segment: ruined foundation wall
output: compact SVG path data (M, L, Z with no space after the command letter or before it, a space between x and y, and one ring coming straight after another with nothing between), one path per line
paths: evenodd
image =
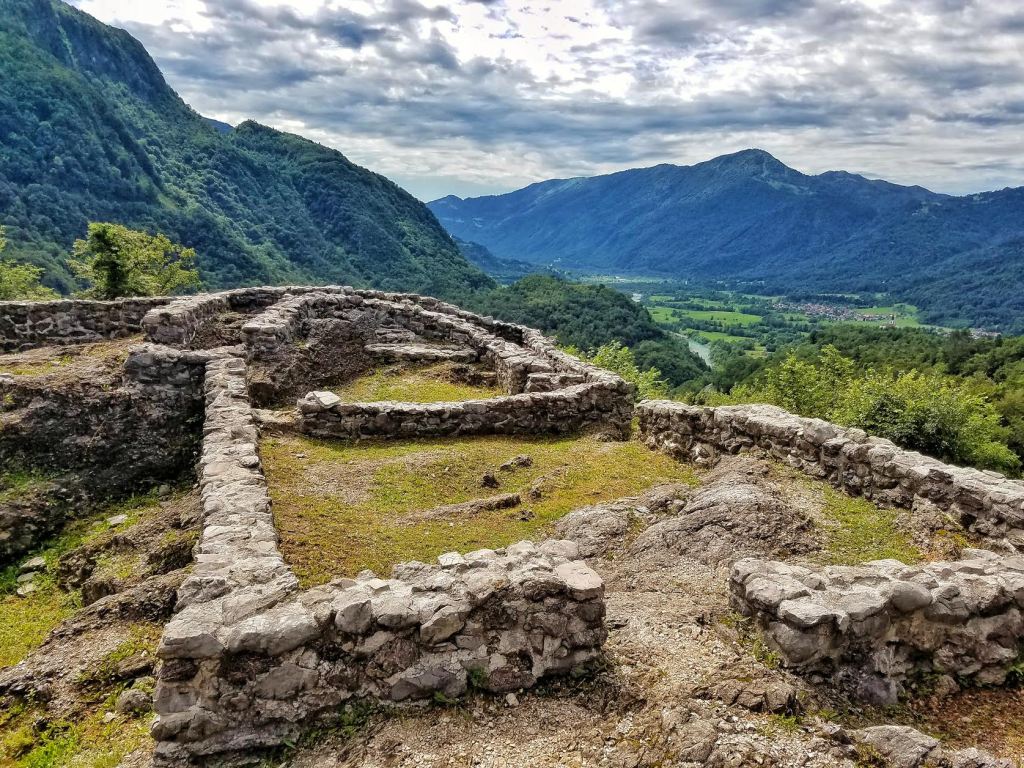
M427 404L382 402L378 403L343 403L330 393L312 392L300 401L297 428L303 433L322 438L339 438L456 436L488 434L570 434L593 428L602 430L619 439L628 437L632 408L632 392L628 387L615 384L592 383L573 386L554 392L529 393L483 400Z
M202 415L201 388L205 359L202 354L143 344L129 353L119 382L77 382L52 385L28 377L0 377L0 465L55 478L45 503L15 498L0 504L0 565L24 553L60 529L72 514L80 513L101 498L126 494L175 478L192 466L198 445Z
M110 301L64 300L41 302L0 302L0 341L3 351L12 351L38 346L86 343L130 336L142 331L142 319L149 311L170 301L168 297L153 297Z
M741 614L753 617L787 667L843 686L876 703L895 704L908 685L943 679L943 688L955 690L958 685L1002 685L1010 669L1020 661L1024 638L1024 557L1001 557L983 550L967 550L964 560L910 566L889 559L852 567L807 568L778 562L749 559L736 562L731 575L732 604Z
M799 417L771 405L743 405L712 408L665 401L642 402L636 409L641 437L649 446L687 460L714 461L717 455L751 451L776 458L815 477L829 481L848 493L864 496L881 505L913 508L917 505L932 505L960 522L965 529L997 546L1024 547L1024 482L1009 479L998 473L953 466L916 452L905 450L884 439L867 436L862 430L845 428L821 420Z
M245 362L239 358L220 358L207 363L206 418L200 473L204 523L193 572L179 590L178 612L167 626L158 653L161 659L155 702L158 719L153 728L158 758L176 766L193 757L257 746L277 745L294 737L304 722L347 701L368 698L391 702L462 694L470 684L496 692L528 687L545 675L571 669L596 657L605 638L602 581L578 557L578 549L570 542L522 543L502 550L443 555L436 566L410 562L396 567L391 580L365 574L302 592L278 551L266 482L260 467L256 429L245 386Z

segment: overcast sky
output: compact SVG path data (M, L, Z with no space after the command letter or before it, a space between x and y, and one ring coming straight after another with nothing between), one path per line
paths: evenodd
M507 191L545 178L588 175L665 162L688 164L747 147L760 147L805 173L842 169L957 194L1024 184L1024 0L987 0L497 0L72 0L73 4L107 22L127 29L144 43L176 90L201 113L233 123L249 118L337 147L355 162L387 175L426 201L450 193L465 196Z

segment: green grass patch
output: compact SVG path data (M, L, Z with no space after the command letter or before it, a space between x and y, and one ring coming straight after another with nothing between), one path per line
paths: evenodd
M80 595L61 590L56 583L57 564L62 555L96 538L111 529L105 519L111 515L126 514L129 520L120 527L125 528L135 523L147 508L151 508L158 503L155 495L143 495L108 506L88 519L69 523L62 532L43 547L22 557L15 563L0 571L0 668L18 663L39 646L56 626L71 615L80 604ZM35 556L43 556L47 567L33 580L37 590L24 598L16 595L19 564Z
M453 380L450 364L443 363L416 368L396 367L384 368L357 378L332 391L347 402L374 402L391 400L395 401L427 403L471 400L491 398L507 394L498 387L473 385Z
M691 334L701 341L708 343L715 341L721 341L729 343L740 343L750 341L749 338L729 334L723 332L694 329L687 329L687 333Z
M11 470L0 474L0 504L16 500L20 496L30 493L39 486L45 484L46 477L36 472L19 470Z
M638 442L602 442L592 437L564 438L528 438L497 436L456 439L395 441L355 444L287 436L263 441L261 447L283 553L305 586L369 568L386 575L394 564L409 560L431 561L444 551L502 547L520 540L542 537L554 522L574 508L639 493L657 483L675 481L697 483L692 470L666 456L652 452ZM519 507L455 516L425 517L422 511L507 493L520 493L524 502ZM532 458L532 466L510 472L498 471L500 465L524 453ZM501 483L498 489L481 487L481 477L486 471L494 471ZM535 501L526 494L535 483L541 488L542 497Z
M63 355L53 359L35 362L13 363L5 365L0 363L0 373L16 376L36 376L48 374L71 364L75 359L69 355Z
M701 321L720 322L726 325L752 325L762 321L762 316L733 311L711 310L677 310L680 315Z
M653 306L649 306L647 309L652 318L656 323L669 324L678 320L677 310L669 307Z
M823 489L824 499L823 512L827 520L825 548L822 557L827 564L844 565L854 565L869 561L883 559L894 559L908 564L918 562L922 559L922 553L899 528L895 511L880 508L863 498L851 497L826 485Z
M132 717L120 716L107 723L103 723L103 715L114 703L109 700L106 705L77 719L50 721L43 710L24 706L13 708L0 717L0 766L7 768L116 768L125 756L152 743L148 731L149 716L144 714Z
M77 605L77 597L59 589L50 575L37 577L35 582L37 589L34 593L24 598L16 596L12 591L0 596L0 668L17 664L42 643L50 632L73 612ZM10 575L4 579L4 587L9 588Z

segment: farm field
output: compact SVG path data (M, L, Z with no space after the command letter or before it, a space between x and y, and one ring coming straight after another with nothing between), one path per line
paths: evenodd
M715 344L726 344L750 357L762 358L782 347L800 341L816 329L839 324L853 324L877 327L919 327L918 308L909 304L885 301L884 295L826 295L799 298L707 289L669 281L620 278L610 280L604 277L603 282L631 295L648 309L654 321L669 331L682 335L701 348L699 354L708 359Z

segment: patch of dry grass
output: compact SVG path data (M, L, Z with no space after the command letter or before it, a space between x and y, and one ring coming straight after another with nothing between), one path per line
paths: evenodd
M697 482L690 468L634 442L602 442L592 437L562 438L529 438L498 436L455 439L395 441L353 444L287 436L263 441L261 451L285 557L305 585L322 583L340 575L352 575L367 567L385 575L394 564L409 560L431 561L444 551L499 547L524 539L544 537L553 522L575 508L639 493L660 482ZM519 507L484 511L457 519L426 518L416 512L504 493L521 493L523 502ZM531 456L532 466L499 472L499 466L519 455ZM488 470L497 474L500 488L482 487L481 478ZM527 493L536 484L542 488L541 497L532 501Z

